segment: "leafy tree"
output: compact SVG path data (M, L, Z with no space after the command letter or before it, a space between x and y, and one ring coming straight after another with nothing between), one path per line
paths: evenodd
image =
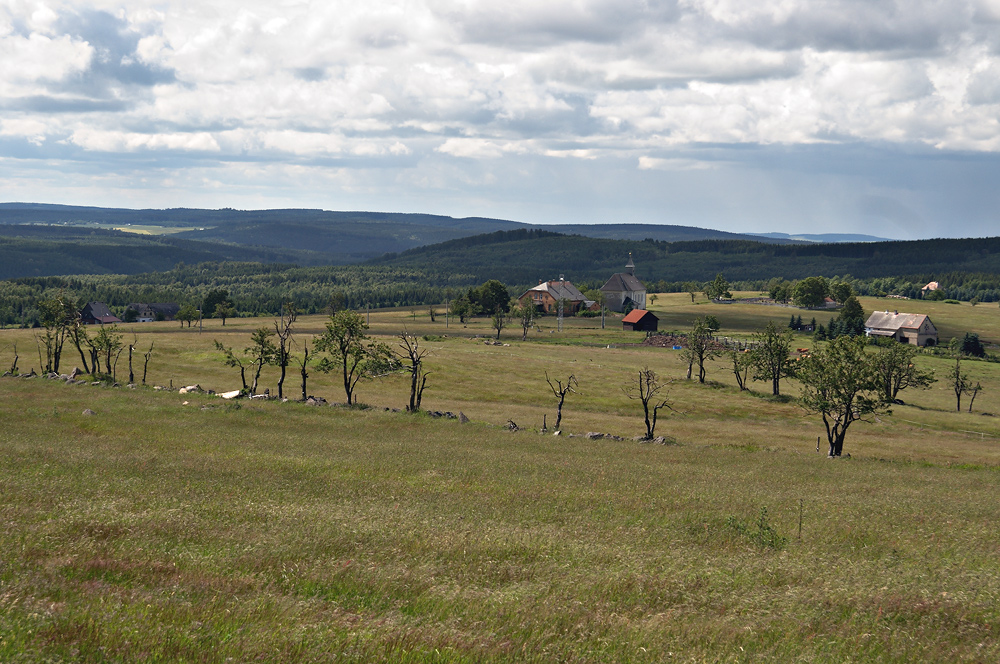
M876 344L876 349L871 358L877 371L883 394L884 400L888 402L895 401L899 392L908 388L927 389L935 380L933 372L922 370L916 366L914 362L917 350L915 346L900 343L892 339L880 339Z
M628 382L622 388L625 395L630 399L640 401L643 408L646 431L645 439L650 440L654 437L659 410L666 408L673 410L668 399L668 390L670 382L662 382L654 370L647 366L638 372L636 379Z
M777 397L780 393L780 382L781 378L793 375L793 368L789 360L789 356L792 340L792 332L786 329L781 331L774 325L773 321L769 321L765 329L755 333L752 338L752 348L749 354L753 380L770 381L772 385L772 394Z
M501 282L495 279L490 279L477 288L470 289L468 296L470 301L478 306L482 312L492 315L498 311L505 313L509 312L510 308L510 295L506 286Z
M256 394L259 379L263 366L275 363L278 355L278 349L271 338L276 334L267 327L259 327L251 334L251 346L244 349L244 353L249 357L251 366L254 372L250 390L251 395Z
M508 326L512 320L511 315L500 308L499 307L491 317L491 321L492 327L497 331L497 340L499 340L502 329Z
M329 372L338 368L341 370L345 394L348 405L355 403L354 396L355 389L360 379L373 377L385 372L392 365L391 350L384 344L372 341L367 333L369 327L362 316L355 312L344 309L332 314L326 325L326 331L313 343L316 351L329 354L330 358L324 357L318 365L320 371Z
M189 328L190 328L193 321L198 320L199 316L197 309L192 304L184 304L179 310L175 317L180 322L181 328L186 321Z
M687 380L691 378L694 366L697 365L699 373L699 382L704 384L706 375L705 362L718 356L720 351L713 346L712 339L712 332L705 323L704 318L697 318L694 322L692 329L687 335L687 341L686 346L682 352L683 356L688 362Z
M223 289L213 289L206 294L203 300L201 309L203 317L208 318L218 316L217 311L217 307L223 303L227 303L231 304L228 291Z
M127 323L135 323L138 318L138 313L135 309L131 307L127 307L124 311L122 317L122 322Z
M964 355L983 358L986 354L985 349L977 333L966 332L960 344L960 352Z
M847 298L839 315L837 321L837 328L838 335L857 336L864 334L864 327L866 319L865 313L857 297L852 295Z
M123 335L119 330L116 325L102 325L90 344L97 356L104 360L105 369L105 373L109 375L113 374L112 359L124 346ZM95 361L94 372L99 370L98 363Z
M419 347L419 338L408 334L404 331L398 337L400 341L399 347L401 351L396 353L400 360L408 363L407 370L409 371L411 380L409 404L406 410L411 413L416 412L420 409L423 394L429 373L423 369L423 360L430 351Z
M704 317L705 325L711 333L718 332L721 328L721 324L719 320L716 316L709 314Z
M731 362L731 367L741 392L747 390L747 381L749 370L752 367L750 354L736 349L730 349L727 354Z
M242 392L247 392L248 388L246 378L246 371L249 367L249 363L248 359L237 355L232 347L227 347L217 340L213 340L215 348L223 354L226 366L240 369L242 388Z
M534 323L536 315L536 308L533 302L527 300L523 303L519 304L513 309L512 314L513 318L518 321L522 329L522 341L526 340L527 334Z
M218 303L215 307L214 312L215 317L220 318L224 327L227 319L237 316L237 311L234 305L228 301Z
M46 348L45 373L54 372L58 373L64 344L79 316L79 312L75 304L65 295L58 296L38 302L39 316L39 322L45 330L42 340Z
M771 285L768 291L768 296L776 302L787 302L791 299L793 290L793 284L786 280L781 280Z
M545 377L548 384L557 400L557 419L553 429L560 430L563 405L567 394L571 392L575 393L578 381L572 373L564 383L560 380L552 381L545 371Z
M841 304L845 304L849 298L854 297L855 295L853 287L847 282L834 282L829 286L830 292L830 296L837 302Z
M732 295L730 291L730 284L724 277L722 273L718 273L714 279L706 285L704 292L707 297L712 300L725 299L731 299Z
M810 357L803 361L798 374L803 386L801 403L806 410L821 414L828 438L830 457L841 457L846 432L854 421L868 421L870 417L885 411L887 404L877 368L871 357L866 354L864 338L843 336L836 339L823 348L816 349Z
M473 316L480 312L478 305L473 304L467 296L463 296L452 301L451 306L451 314L459 316L460 323L464 324Z
M691 301L693 304L695 301L697 292L699 291L699 285L695 282L689 281L685 282L682 288L686 292L690 295Z
M796 305L804 307L817 307L822 305L829 292L829 288L827 280L823 277L814 277L816 276L803 279L796 283L793 290L793 300Z

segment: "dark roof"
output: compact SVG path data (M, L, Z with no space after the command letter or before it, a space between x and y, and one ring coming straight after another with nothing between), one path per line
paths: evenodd
M627 273L614 273L600 290L605 291L618 292L633 291L645 291L645 287L634 275Z
M538 285L526 291L521 297L534 291L547 292L556 300L564 299L571 302L586 301L585 297L571 282L567 281L552 280Z
M638 323L644 318L648 316L654 319L658 320L658 317L646 310L640 309L634 309L622 319L622 323Z
M90 302L81 309L81 317L88 318L99 319L103 317L114 317L112 313L106 304L102 302Z

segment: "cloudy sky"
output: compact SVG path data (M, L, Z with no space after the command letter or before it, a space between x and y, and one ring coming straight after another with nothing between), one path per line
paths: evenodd
M895 238L1000 235L1000 0L457 0L341 1L245 0L82 2L0 0L0 200L133 207L321 207L497 217L530 222L676 223L736 231L861 232Z

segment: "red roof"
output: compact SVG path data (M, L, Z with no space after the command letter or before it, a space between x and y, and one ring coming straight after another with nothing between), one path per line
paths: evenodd
M623 318L623 323L636 323L640 321L645 315L651 313L646 310L634 309Z

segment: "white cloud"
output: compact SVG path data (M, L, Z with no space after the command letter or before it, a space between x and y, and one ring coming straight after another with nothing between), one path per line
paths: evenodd
M870 145L912 150L930 147L935 154L1000 152L1000 4L995 0L795 0L681 0L652 3L641 0L514 0L510 3L440 0L298 2L158 0L8 0L0 9L0 98L4 107L0 135L30 142L45 160L60 146L77 146L81 169L97 154L141 152L169 160L188 151L198 160L217 159L218 183L233 175L227 164L253 159L292 169L314 159L337 163L337 186L375 187L340 163L374 163L394 169L390 182L440 192L490 185L495 193L476 192L475 201L522 195L505 187L501 167L470 174L474 159L517 170L526 158L548 159L568 183L584 164L655 175L718 171L721 158L695 159L688 152L706 145L746 151L766 146ZM457 166L417 174L409 169L450 161ZM175 174L176 180L194 188L195 180Z

